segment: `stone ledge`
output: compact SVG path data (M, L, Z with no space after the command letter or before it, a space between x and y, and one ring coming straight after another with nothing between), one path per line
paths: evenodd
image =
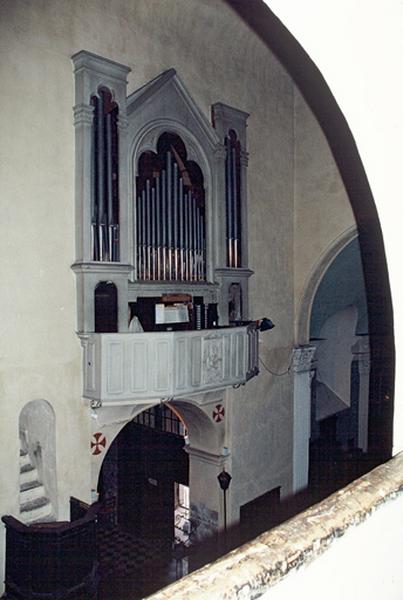
M206 566L190 575L149 597L149 600L211 600L256 599L293 570L309 563L326 550L336 538L340 537L350 528L363 522L381 505L403 494L403 452L395 457L332 495L269 532L260 535L253 541L244 545L211 564Z

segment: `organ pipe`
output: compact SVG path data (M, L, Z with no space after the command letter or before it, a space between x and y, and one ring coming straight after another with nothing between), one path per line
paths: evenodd
M234 131L230 131L225 141L226 149L226 166L225 164L226 175L225 179L226 183L226 229L227 251L227 265L230 267L241 267L241 198L240 179L241 175L240 154L240 146Z
M119 226L118 222L119 204L117 179L118 175L117 136L117 107L112 101L111 93L107 89L102 89L97 96L91 97L91 103L94 108L94 115L92 128L91 173L91 259L95 261L119 261Z
M204 205L193 191L188 178L183 177L184 166L176 152L168 150L165 154L163 166L156 170L148 170L145 176L141 174L139 180L136 207L137 229L137 263L138 279L146 280L205 281L205 216Z

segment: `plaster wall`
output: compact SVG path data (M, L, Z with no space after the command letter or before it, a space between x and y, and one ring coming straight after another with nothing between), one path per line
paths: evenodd
M322 256L351 228L355 226L354 215L341 178L326 139L318 123L297 88L294 94L295 128L295 206L294 229L294 287L296 318L305 288L308 284L313 271L320 261Z
M232 445L234 496L239 505L280 484L286 494L292 485L292 382L286 370L292 358L294 301L292 272L294 265L300 287L316 256L326 247L334 234L326 228L318 243L313 242L319 227L304 217L307 200L324 203L323 194L315 195L311 177L308 194L303 191L302 171L312 167L312 178L320 175L320 168L309 158L298 166L296 180L300 190L295 205L298 220L293 224L294 198L294 137L298 142L297 155L303 144L313 148L320 136L300 99L294 107L294 88L290 79L264 45L225 3L214 0L164 0L63 1L5 0L1 3L0 38L2 89L0 119L2 136L0 173L2 184L2 231L0 245L3 279L1 349L2 356L0 421L3 446L0 466L5 476L0 491L1 514L16 513L18 505L18 417L23 406L35 397L49 401L56 415L57 477L59 484L59 518L66 518L69 495L90 500L90 417L81 400L81 349L76 333L75 279L70 267L74 260L74 130L73 126L74 82L70 57L82 48L130 66L128 94L162 71L174 66L202 111L209 116L211 103L220 101L249 112L248 130L249 170L249 266L256 272L250 284L250 318L269 316L276 324L276 329L263 337L262 357L272 370L286 374L277 377L265 372L243 389L233 392L233 418ZM331 203L344 198L333 173L329 177L337 189ZM300 234L293 246L293 231L301 226L306 235ZM304 123L296 137L294 115ZM302 255L302 245L309 241L310 251ZM301 266L294 264L294 257L301 253ZM352 224L346 210L345 225ZM323 208L321 222L329 217Z
M55 412L57 449L56 463L59 485L59 518L64 519L68 516L68 502L70 495L89 500L88 472L91 464L88 451L89 419L81 401L81 349L75 330L76 317L74 277L70 269L74 254L74 226L73 203L74 164L73 131L71 121L73 93L69 60L55 47L51 47L52 30L38 31L38 20L32 4L4 2L1 6L1 75L4 91L1 98L0 125L2 133L0 164L2 227L0 246L1 270L3 281L1 303L2 318L0 327L1 383L0 424L2 444L0 466L2 474L0 493L1 514L19 515L19 414L30 400L41 398L49 402Z
M250 169L250 265L256 272L251 291L254 302L251 308L252 318L269 307L276 312L278 322L287 323L292 303L283 300L290 297L292 283L287 274L292 266L291 216L292 212L292 85L288 77L262 44L226 5L207 0L197 2L180 0L168 4L162 1L129 3L117 0L111 4L97 2L2 2L2 79L4 86L2 120L3 147L2 176L5 231L1 238L4 277L8 280L3 299L3 314L11 315L3 324L4 360L3 364L4 410L15 423L21 407L34 397L43 397L51 403L56 412L60 492L65 504L70 493L87 498L89 417L81 404L81 350L74 332L76 327L75 282L70 266L74 259L74 131L72 123L73 89L71 55L83 48L131 66L129 93L166 68L174 66L203 111L208 115L212 103L219 100L250 112L249 133ZM18 458L16 428L8 426L5 435L7 451L3 454L10 470L9 484L3 492L5 512L13 512L16 503L15 488ZM291 327L284 325L277 335L282 345L292 342ZM268 219L269 227L262 223L261 212L267 209L277 217ZM203 30L203 35L194 36L194 22ZM267 244L274 245L278 250L266 254ZM254 402L262 402L254 393Z

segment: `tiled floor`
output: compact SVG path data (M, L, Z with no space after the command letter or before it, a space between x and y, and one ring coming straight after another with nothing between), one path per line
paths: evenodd
M165 586L177 579L177 562L171 555L171 548L160 542L146 542L117 527L105 527L99 529L98 536L99 564L100 583L99 592L99 600L137 600L144 597Z

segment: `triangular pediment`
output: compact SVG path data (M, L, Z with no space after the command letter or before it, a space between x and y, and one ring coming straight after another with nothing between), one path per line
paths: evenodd
M216 147L220 142L218 135L206 116L198 106L186 88L175 69L171 68L156 77L131 94L127 100L127 114L131 128L139 129L148 122L157 120L176 121L180 123L195 134L204 138L211 147Z

